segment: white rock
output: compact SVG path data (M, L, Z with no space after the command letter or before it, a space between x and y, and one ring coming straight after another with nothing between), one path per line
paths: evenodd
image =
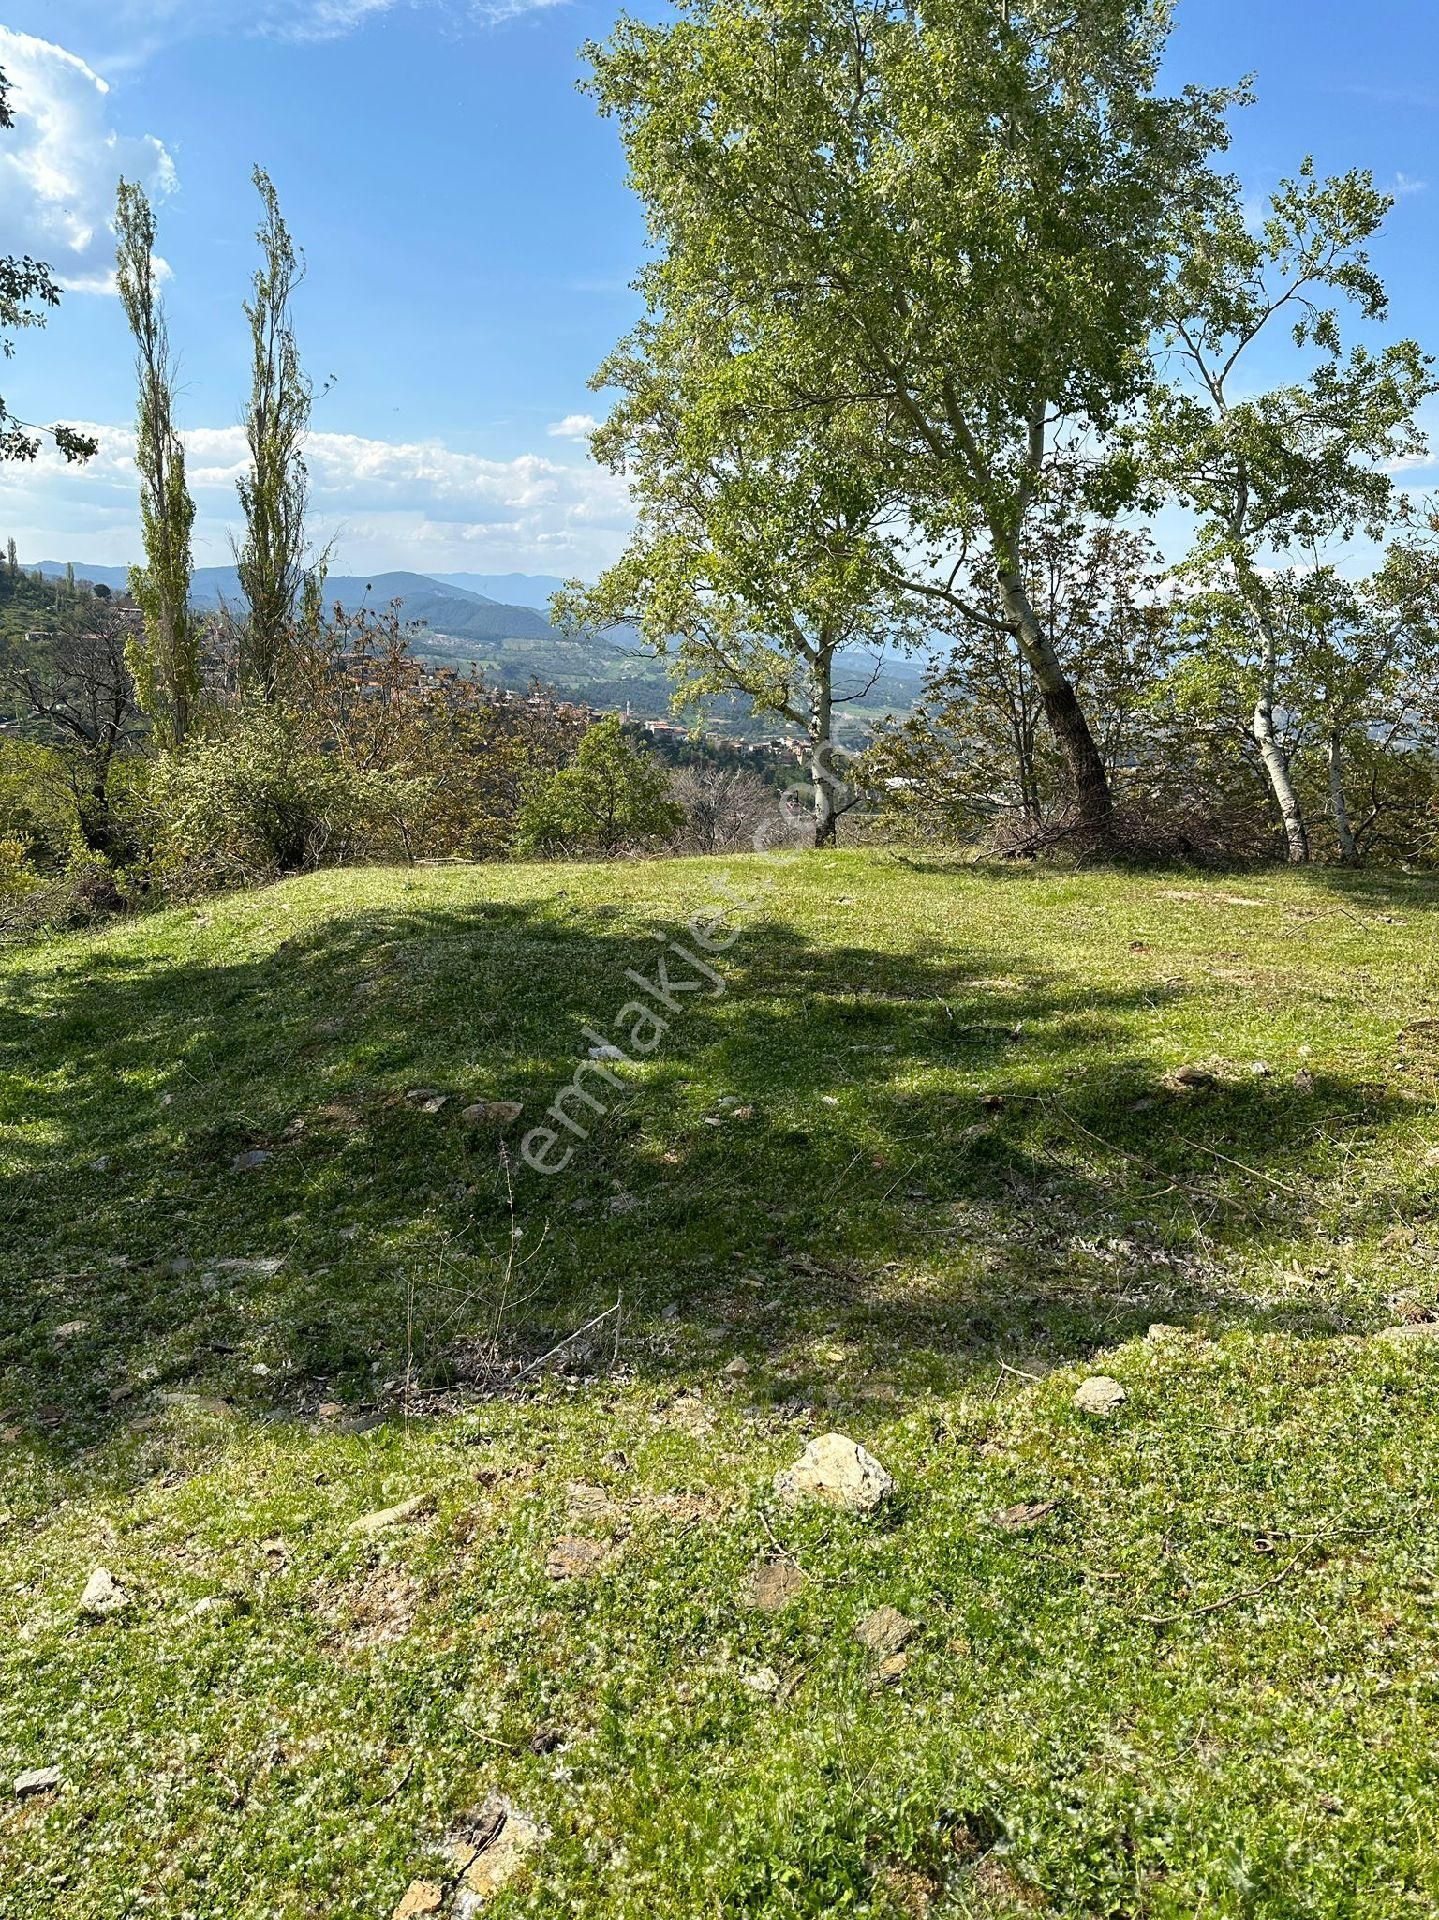
M777 1496L791 1506L809 1498L851 1512L870 1512L880 1505L893 1490L893 1479L877 1459L847 1436L832 1431L810 1442L796 1462L776 1474L773 1485Z
M14 1780L14 1791L17 1797L23 1798L31 1795L54 1790L60 1786L62 1779L61 1769L56 1765L21 1772Z
M1114 1378L1100 1375L1087 1378L1075 1392L1073 1403L1080 1411L1099 1417L1108 1417L1127 1397L1125 1390Z
M91 1573L83 1590L79 1603L81 1612L94 1617L104 1617L119 1611L127 1604L127 1595L108 1569L98 1565Z

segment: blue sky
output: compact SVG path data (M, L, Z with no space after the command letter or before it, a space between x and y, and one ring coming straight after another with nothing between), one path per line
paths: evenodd
M298 305L302 350L317 381L334 380L316 408L312 466L318 532L337 535L342 570L593 572L618 552L627 522L623 489L588 463L574 420L598 407L585 381L636 309L627 284L643 251L642 219L625 187L614 132L577 90L582 42L608 33L614 5L575 0L7 0L0 59L16 82L17 134L0 136L0 251L28 250L52 261L73 288L46 335L29 335L4 375L6 395L23 415L97 423L103 454L88 472L0 469L0 535L13 532L25 557L120 562L136 556L134 492L125 436L132 409L128 338L107 278L113 177L122 169L146 179L155 195L199 510L197 561L226 561L246 373L242 302L253 262L251 164L267 165L310 268ZM1170 78L1214 82L1257 73L1258 105L1237 117L1232 164L1257 196L1312 150L1322 172L1364 165L1400 197L1376 255L1391 287L1394 327L1439 348L1439 10L1420 0L1181 0Z

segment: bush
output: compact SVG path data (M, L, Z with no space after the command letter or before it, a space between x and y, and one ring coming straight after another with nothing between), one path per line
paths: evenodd
M6 899L27 893L40 883L40 875L30 861L25 843L14 833L0 834L0 899Z
M48 877L34 872L17 887L7 890L0 870L0 937L22 936L44 931L66 931L92 925L127 910L130 903L121 886L121 877L99 856L80 855L64 873ZM5 842L0 840L0 861L4 860Z
M60 871L67 864L76 840L74 800L61 763L52 748L30 741L0 741L0 836L18 841L28 864L42 873Z
M590 727L581 741L573 764L549 775L533 787L521 809L516 843L521 852L566 856L596 854L606 857L667 842L684 824L684 809L670 796L667 770L625 738L619 717L611 714Z
M318 748L297 716L256 702L241 702L228 710L218 731L155 759L147 791L151 874L168 891L185 894L248 884L357 857L403 837L403 811L415 784L386 770L360 768L338 752Z
M775 814L780 804L780 796L752 771L700 763L678 768L671 776L671 794L686 818L677 844L684 853L711 855L754 850L756 832Z

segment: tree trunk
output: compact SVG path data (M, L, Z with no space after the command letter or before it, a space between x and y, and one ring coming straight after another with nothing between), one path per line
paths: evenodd
M841 783L833 769L831 732L833 716L832 659L828 651L822 649L814 665L815 691L810 724L810 771L814 794L815 848L835 845L838 813L834 791Z
M1006 612L1015 623L1020 647L1038 686L1047 719L1066 762L1074 792L1078 822L1092 845L1111 848L1117 839L1113 801L1106 770L1085 715L1050 640L1033 610L1017 563L1003 567L998 579Z
M1273 711L1275 678L1277 669L1277 644L1272 624L1262 612L1259 619L1263 643L1261 690L1253 713L1252 729L1285 830L1289 862L1296 864L1308 863L1309 841L1301 807L1290 776L1289 762L1275 731Z
M77 823L81 839L87 851L106 859L114 859L119 849L114 816L108 793L108 769L94 772L87 786L81 784L76 791Z
M1326 753L1330 802L1342 859L1345 864L1353 865L1358 863L1358 850L1348 810L1344 787L1344 769L1342 739L1336 730L1329 736Z

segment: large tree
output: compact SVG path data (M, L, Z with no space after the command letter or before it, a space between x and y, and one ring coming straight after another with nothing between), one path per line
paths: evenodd
M591 49L595 93L617 120L658 253L640 281L651 312L684 333L725 338L733 364L733 403L752 435L785 437L796 416L865 407L878 489L905 503L888 543L890 585L1016 637L1066 761L1083 829L1099 843L1114 837L1113 805L1101 751L1025 588L1024 530L1045 489L1055 446L1079 432L1092 447L1144 387L1146 343L1160 308L1174 208L1192 194L1223 131L1224 95L1155 91L1170 10L1163 0L946 0L920 11L898 0L683 0L678 16L658 24L625 18L608 46Z
M655 653L671 662L681 706L706 695L741 694L757 713L781 714L806 735L817 846L831 843L847 801L835 735L836 711L874 682L893 628L887 597L877 587L873 546L881 508L867 484L867 463L847 432L852 424L842 415L792 416L785 435L752 436L727 401L728 355L708 356L693 334L681 344L661 326L646 321L599 370L594 384L618 388L622 397L592 442L596 459L627 477L638 511L636 529L622 558L592 588L567 590L554 604L561 625L597 629L631 623ZM858 654L862 663L837 685L836 667Z
M865 761L865 779L883 792L888 810L918 821L934 819L965 839L985 838L1009 855L1032 855L1047 845L1066 842L1072 827L1064 764L1045 726L1042 695L1024 651L1014 634L955 615L936 623L952 653L930 670L916 712L885 727ZM1031 522L1023 555L1025 589L1048 641L1089 717L1108 777L1127 801L1139 790L1134 812L1147 812L1157 729L1149 694L1167 665L1170 619L1158 593L1163 571L1158 550L1146 534L1104 523L1086 523L1059 492Z
M134 617L107 599L73 591L56 596L53 613L47 624L28 633L26 647L0 652L0 680L32 723L39 723L54 748L73 804L79 836L88 851L116 861L126 853L128 836L117 818L112 779L119 759L142 737L143 726L126 657Z
M238 486L246 533L236 557L241 587L249 604L241 639L241 678L267 699L274 694L297 616L318 616L325 562L323 554L313 567L306 566L308 479L303 453L314 393L302 367L293 325L292 298L304 272L303 256L295 248L268 174L257 165L252 176L264 211L256 236L262 253L245 310L251 333L252 380L245 424L250 463Z
M1309 859L1309 832L1283 736L1280 692L1285 660L1286 597L1294 599L1284 557L1297 548L1312 559L1361 530L1381 538L1391 518L1394 484L1386 467L1423 448L1415 413L1435 387L1429 360L1412 340L1345 346L1339 325L1342 305L1370 324L1384 320L1388 299L1366 249L1392 204L1362 171L1320 182L1307 161L1295 180L1282 182L1260 227L1250 223L1237 181L1216 182L1212 199L1177 231L1181 262L1167 300L1165 376L1153 392L1142 437L1152 474L1197 517L1196 536L1184 569L1192 588L1231 606L1235 673L1252 681L1251 730L1281 819L1290 860ZM1311 361L1303 378L1265 388L1262 365L1276 336L1286 332Z
M136 463L141 483L141 528L146 564L131 569L130 590L143 615L143 630L132 643L131 664L140 703L163 744L181 746L193 726L200 690L199 627L188 601L193 565L191 539L195 508L187 486L184 445L175 422L176 370L156 274L154 213L141 186L121 179L116 203L117 275L120 298L135 342L138 391Z
M48 266L27 256L0 256L0 357L11 359L15 350L14 335L21 330L43 327L62 296L53 273ZM87 460L97 451L97 441L74 428L59 424L38 427L15 416L0 395L0 461L33 460L47 437L68 462ZM9 102L10 83L0 69L0 130L12 129L14 122Z

